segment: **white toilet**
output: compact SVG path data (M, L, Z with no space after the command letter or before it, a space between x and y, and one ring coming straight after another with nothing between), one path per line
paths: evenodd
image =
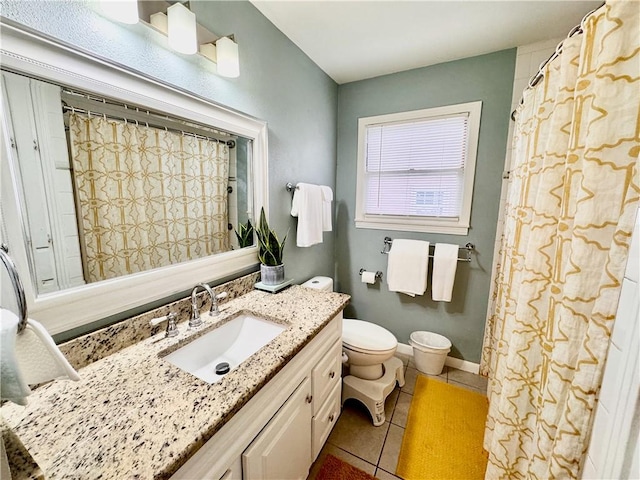
M343 378L342 404L349 398L354 398L362 402L370 412L375 426L383 425L385 420L384 407L385 400L397 382L401 388L404 384L404 366L400 360L394 356L397 346L397 340L393 334L381 326L365 321L353 319L343 319L343 353L347 356L346 361L349 368L349 374ZM328 277L316 276L304 283L305 287L326 291L333 291L333 280Z
M342 337L343 347L343 352L347 355L350 374L362 379L375 380L383 376L383 362L393 357L397 347L397 340L393 334L381 326L365 321L353 319L343 319Z

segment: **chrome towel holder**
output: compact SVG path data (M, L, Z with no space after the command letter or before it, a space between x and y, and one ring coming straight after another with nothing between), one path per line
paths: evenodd
M5 243L0 246L0 258L5 266L12 284L16 297L18 305L19 313L18 333L22 333L26 327L28 315L27 306L24 289L20 280L18 272L14 263L8 254L8 247Z
M475 250L475 245L469 242L464 246L459 246L459 250L465 250L466 256L462 258L458 258L458 261L463 262L471 262L472 258L470 257ZM384 237L384 245L381 254L388 254L391 248L393 241L393 239L389 237ZM433 258L433 251L435 248L435 244L430 244L429 249L430 249L429 258Z

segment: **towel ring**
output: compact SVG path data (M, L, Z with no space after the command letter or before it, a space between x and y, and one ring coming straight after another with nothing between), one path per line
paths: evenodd
M22 333L26 327L28 315L27 306L24 289L20 280L15 264L8 254L8 249L7 245L3 244L0 247L0 258L5 266L9 275L16 297L18 305L19 313L18 333Z

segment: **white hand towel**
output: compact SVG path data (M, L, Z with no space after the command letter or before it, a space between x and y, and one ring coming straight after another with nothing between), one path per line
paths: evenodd
M323 195L321 187L317 185L298 183L295 190L292 204L291 215L298 218L297 235L297 247L307 247L323 242Z
M429 247L429 242L416 240L396 239L393 243L388 255L387 283L390 291L400 292L412 296L419 295L423 295L427 286L428 269Z
M332 209L333 193L331 188L327 186L321 186L323 197L323 231L332 231Z
M453 286L458 262L458 253L459 249L458 245L435 243L432 278L432 299L435 301L440 301L451 302Z
M8 400L20 405L27 405L26 397L32 393L20 370L16 356L16 342L19 318L9 310L0 309L0 397L4 400Z
M5 397L5 385L9 392L24 385L43 383L61 377L65 377L75 381L80 380L79 376L66 359L44 327L37 321L28 318L26 328L21 334L17 334L17 328L13 335L14 341L14 348L9 358L3 347L2 356L2 397L22 405L26 404L26 395L21 398L16 396L13 398ZM17 317L12 312L2 309L0 320L3 324L17 322ZM5 384L5 364L9 373L14 376L9 378L9 382ZM11 339L5 339L5 333L3 328L2 346Z

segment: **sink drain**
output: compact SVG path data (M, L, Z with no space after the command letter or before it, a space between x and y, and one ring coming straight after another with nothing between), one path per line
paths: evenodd
M215 368L215 373L219 375L223 375L229 372L230 370L230 366L228 362L222 362L218 364L217 364Z

